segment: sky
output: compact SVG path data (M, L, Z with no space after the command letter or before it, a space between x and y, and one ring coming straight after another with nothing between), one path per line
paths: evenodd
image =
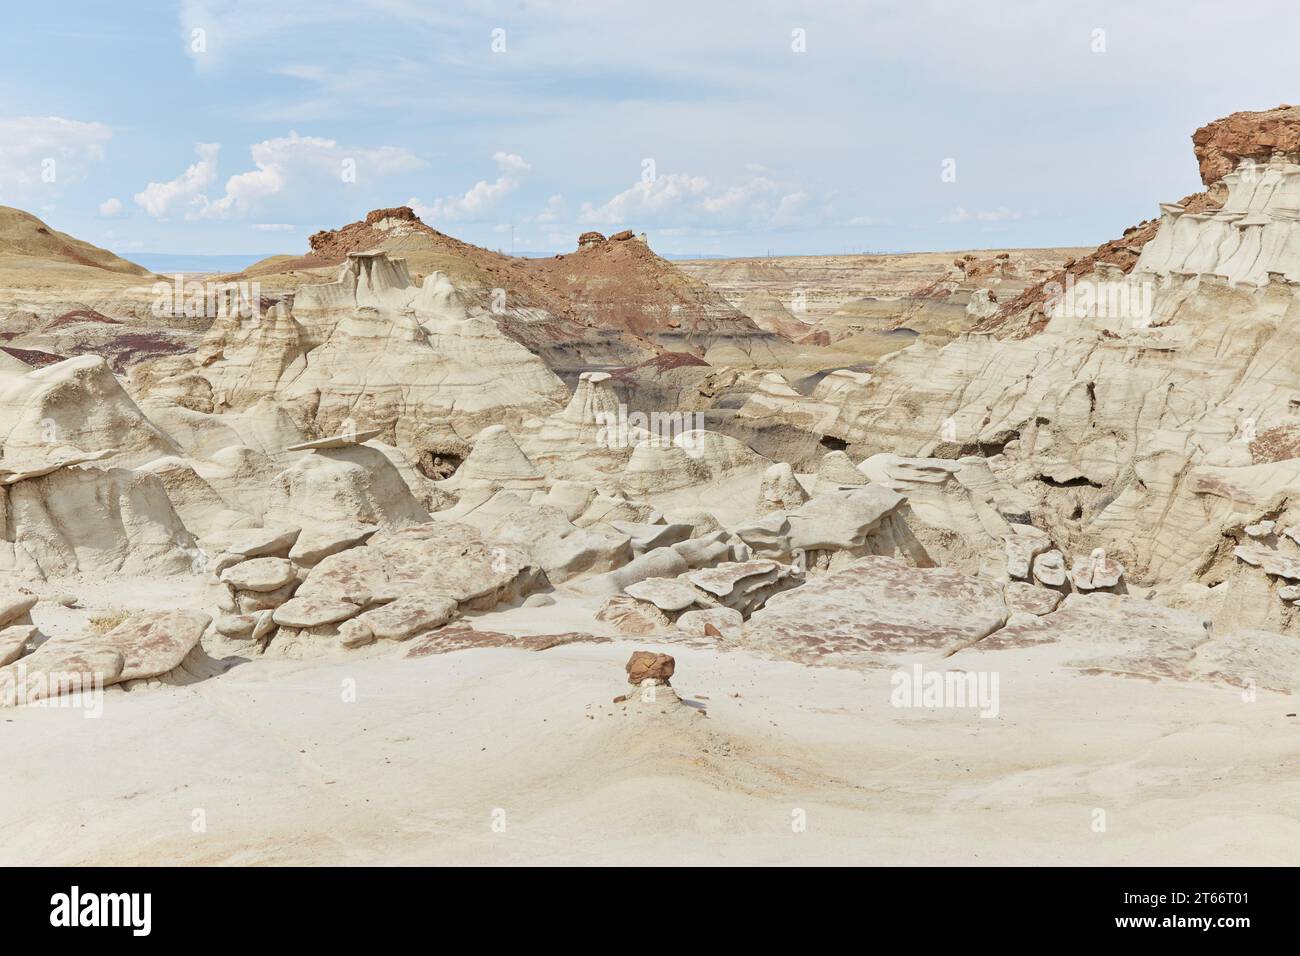
M56 3L6 4L0 44L0 203L34 212L53 227L130 257L145 253L253 255L305 251L310 233L356 220L373 208L409 204L433 227L488 248L543 253L571 250L581 231L643 230L659 253L732 256L1095 245L1200 187L1189 135L1200 125L1231 112L1300 101L1300 4L1275 0L1232 4L1202 0L1007 0L848 2L514 0L502 3L399 0L188 0L169 2L60 0Z

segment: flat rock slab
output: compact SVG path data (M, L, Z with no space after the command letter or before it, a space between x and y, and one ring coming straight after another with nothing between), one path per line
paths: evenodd
M0 707L55 697L79 691L90 691L110 685L119 681L125 664L123 654L109 647L84 645L72 640L48 640L32 653L0 669Z
M263 528L259 529L232 529L215 532L204 537L199 543L208 552L224 552L249 558L272 556L285 557L301 533L298 528Z
M288 554L291 561L303 567L313 567L325 558L361 544L378 530L376 525L358 524L354 525L331 525L323 527L303 529Z
M403 641L446 624L457 611L458 602L448 595L436 593L410 593L393 602L359 615L357 619L368 627L375 639Z
M611 643L609 638L582 632L571 632L537 635L515 635L501 632L477 630L464 623L441 628L417 639L405 654L406 658L418 658L467 649L487 647L509 647L528 650L540 651L572 643Z
M945 654L974 643L1004 625L1009 615L997 583L943 568L915 568L891 558L868 556L835 573L809 578L802 586L772 596L764 608L753 613L740 638L743 645L777 657L800 662L866 666L889 666L889 655L929 650Z
M17 592L11 592L0 595L0 627L6 626L21 619L30 612L39 600L39 595Z
M0 666L9 664L23 656L27 643L39 633L34 625L11 625L0 629Z
M1063 593L1049 588L1035 586L1022 581L1014 581L1007 584L1004 589L1004 599L1009 609L1014 612L1021 612L1040 616L1048 614L1055 610L1063 600Z
M731 594L744 579L761 575L769 575L780 567L777 561L763 559L744 562L728 562L690 572L684 575L691 583L705 591L718 597L725 597Z
M449 522L434 522L406 527L377 535L365 545L383 556L389 581L398 592L431 589L447 594L462 604L476 605L480 600L489 608L522 583L521 578L532 579L533 566L527 554L517 548L484 540L475 527Z
M242 591L263 592L274 591L287 585L296 579L296 572L292 563L286 558L263 557L247 560L224 570L221 574L221 580Z
M76 640L86 643L106 646L122 654L125 661L120 677L122 681L159 676L175 668L198 643L212 619L208 614L190 610L150 610L133 614L121 624L101 636L84 636Z
M354 432L341 434L287 446L285 451L297 451L321 449L336 449L353 446L375 438L382 434L383 428L374 428Z
M1240 560L1247 564L1258 567L1266 573L1292 581L1300 581L1300 560L1280 553L1254 542L1234 547L1233 554Z
M670 546L689 539L694 529L691 524L647 524L615 520L610 522L611 526L621 533L630 537L633 549L638 552L648 551L658 547Z
M388 579L386 558L383 553L369 547L356 547L324 558L313 568L297 591L296 596L324 600L341 600L361 606L394 600L398 592Z
M786 515L790 530L790 547L802 550L846 550L862 546L883 520L907 500L903 496L881 485L872 484L851 491L820 494Z
M1133 597L1102 592L1068 594L1057 611L1039 618L1010 625L968 649L963 654L1025 648L1048 644L1062 644L1079 654L1065 663L1086 673L1107 673L1150 678L1190 679L1190 664L1198 648L1209 640L1210 633L1202 616Z
M1243 630L1218 638L1213 638L1198 647L1190 669L1198 679L1226 683L1246 689L1256 688L1291 694L1300 693L1300 640L1293 636L1258 630Z
M104 449L96 452L62 457L39 462L25 463L16 469L12 465L4 469L3 477L0 477L0 484L11 485L19 482L44 476L61 469L104 459L117 453L117 449Z
M655 577L631 584L625 588L625 592L636 599L649 602L660 610L669 612L680 611L690 607L698 601L700 596L692 587L676 579Z
M1034 557L1032 567L1034 580L1047 587L1058 587L1064 584L1066 579L1065 561L1063 553L1055 549L1051 549Z
M361 609L358 605L349 602L309 597L294 597L274 610L272 614L272 619L276 625L285 627L306 628L343 621L358 614Z

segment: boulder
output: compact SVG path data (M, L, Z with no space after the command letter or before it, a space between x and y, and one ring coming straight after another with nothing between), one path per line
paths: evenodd
M275 609L272 614L272 619L278 627L307 628L334 623L353 617L361 611L358 605L345 601L334 601L310 597L294 597Z
M797 509L808 500L808 495L796 477L793 468L787 463L782 462L771 465L765 472L759 493L758 510L761 515L776 510L787 511Z
M668 684L675 672L675 659L669 655L643 651L634 651L625 666L629 684L638 685L649 679L661 684Z
M654 577L628 585L625 590L627 594L642 601L647 601L662 611L675 612L688 608L695 604L699 596L697 591L689 585L675 579Z
M254 558L234 565L221 572L220 579L240 591L265 592L275 591L297 580L293 564L286 558L269 558Z
M672 623L664 613L652 604L621 594L608 597L594 615L596 620L610 623L618 633L629 636L638 636L663 631L671 628Z

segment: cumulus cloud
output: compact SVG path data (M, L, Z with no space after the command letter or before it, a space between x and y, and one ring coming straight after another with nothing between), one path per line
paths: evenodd
M946 216L940 218L939 222L943 224L957 224L973 222L991 223L1019 219L1020 213L1012 211L1003 206L993 210L984 210L973 212L959 206Z
M543 209L531 220L541 224L549 224L563 221L566 215L567 207L563 195L556 194L549 197Z
M152 217L163 218L174 204L181 203L189 204L206 201L202 191L216 180L218 155L221 147L217 143L195 144L195 151L199 157L199 161L190 165L178 178L165 182L149 182L145 188L134 196L134 201Z
M152 183L134 198L151 216L160 217L179 202L184 203L186 219L239 219L272 207L288 208L295 200L306 201L327 189L405 172L421 167L424 162L404 148L387 146L375 148L345 148L333 139L301 135L292 130L288 136L266 140L249 146L253 168L227 178L222 196L210 197L208 187L216 181L217 144L199 144L200 162L189 167L183 175L168 183Z
M122 202L119 198L113 197L98 205L98 209L100 216L104 218L112 218L121 214L124 207Z
M40 194L48 194L49 188L82 179L90 166L103 160L105 146L112 136L112 129L103 123L78 121L55 116L0 118L0 200L21 200Z
M294 225L285 223L254 223L252 227L255 231L278 232L292 231L298 228Z
M705 177L681 173L674 173L644 178L601 204L583 203L580 219L585 224L610 226L634 223L649 226L695 225L703 227L728 228L759 224L784 225L794 221L810 196L801 190L789 191L767 176L753 175L729 186L716 186Z
M427 204L416 198L411 198L408 203L422 219L431 222L460 221L478 221L497 206L503 198L516 190L520 184L522 175L532 168L523 158L516 154L499 151L492 156L500 173L495 181L480 180L462 195L439 198Z

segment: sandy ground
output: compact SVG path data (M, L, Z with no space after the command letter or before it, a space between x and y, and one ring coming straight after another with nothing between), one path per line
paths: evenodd
M197 685L107 692L98 720L74 709L0 710L0 757L7 781L0 794L2 864L360 864L715 863L1008 864L1291 864L1300 854L1300 731L1300 699L1263 692L1249 704L1235 688L1082 676L1059 665L1050 648L977 655L965 665L998 670L1000 715L982 719L974 709L893 707L889 672L804 667L739 652L638 640L564 646L541 652L492 648L407 660L401 647L311 661L261 658ZM626 691L622 665L634 648L666 650L679 662L673 683L685 703L614 705L611 698ZM581 604L509 610L482 616L476 626L551 631L591 621ZM48 630L57 623L41 607L33 615Z

